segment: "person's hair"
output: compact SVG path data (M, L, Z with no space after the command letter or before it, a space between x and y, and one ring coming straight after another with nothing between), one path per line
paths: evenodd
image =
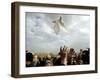
M32 61L33 60L33 56L32 53L28 52L27 54L26 52L26 61Z
M70 52L74 52L74 49L72 48L70 48Z

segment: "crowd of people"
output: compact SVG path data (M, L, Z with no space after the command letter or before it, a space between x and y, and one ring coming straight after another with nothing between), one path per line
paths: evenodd
M44 57L41 58L41 57L36 54L33 54L27 50L26 51L26 67L32 67L47 66L56 66L65 65L63 66L70 65L76 65L89 64L90 60L89 62L90 58L89 60L90 56L89 58L90 53L90 49L88 47L86 50L80 49L79 53L76 53L74 49L75 48L69 48L65 46L61 47L60 46L60 50L59 53L55 56L51 56L53 55L48 54Z

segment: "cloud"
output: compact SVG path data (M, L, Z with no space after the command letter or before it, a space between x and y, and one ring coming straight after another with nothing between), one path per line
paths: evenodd
M89 15L68 15L58 14L42 13L37 13L27 12L26 15L26 23L25 21L26 25L25 27L26 31L25 29L26 41L25 39L26 43L26 49L28 49L32 52L46 52L46 51L54 53L58 53L60 46L67 45L65 46L76 48L74 49L78 51L81 48L85 48L89 47L89 43L90 39L89 41L90 31L90 19ZM54 24L52 22L55 20L59 19L59 16L62 16L63 21L65 25L65 28L64 29L68 32L66 32L62 29L60 33L59 34L55 34L54 29L53 31Z

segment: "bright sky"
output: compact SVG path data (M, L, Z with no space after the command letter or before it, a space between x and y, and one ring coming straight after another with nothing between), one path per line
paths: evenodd
M25 27L26 33L25 31L26 37L26 49L30 50L32 52L51 52L57 54L59 51L60 46L62 46L66 45L68 47L73 48L77 51L79 51L79 49L84 49L89 48L89 44L90 40L89 41L90 37L89 39L90 33L90 16L88 15L77 15L61 14L39 13L26 12L26 23L25 21L26 25ZM53 21L58 20L61 15L62 19L63 24L64 22L64 27L60 27L60 31L57 35L54 30L54 25Z

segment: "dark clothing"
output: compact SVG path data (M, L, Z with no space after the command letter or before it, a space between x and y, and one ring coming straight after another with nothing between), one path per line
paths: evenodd
M45 66L45 60L41 60L43 61L40 61L40 66Z
M65 64L61 64L61 58L58 58L55 62L54 66L55 65L56 66L63 65Z
M89 52L88 50L84 50L82 56L83 64L89 64L90 63Z

